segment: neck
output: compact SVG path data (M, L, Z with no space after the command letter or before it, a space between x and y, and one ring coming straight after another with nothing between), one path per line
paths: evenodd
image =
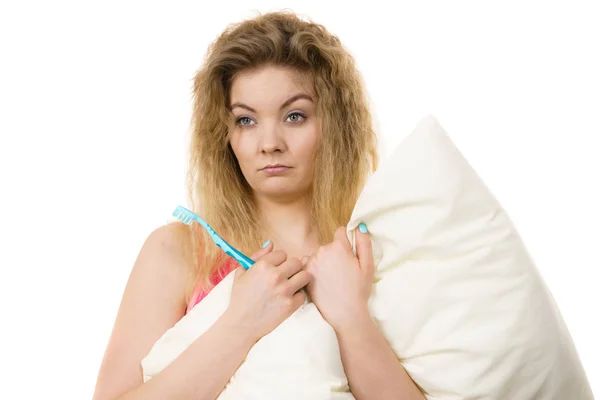
M275 249L280 249L288 253L288 257L299 257L310 254L318 248L318 236L316 231L311 227L310 208L310 203L308 197L303 197L284 202L257 196L255 200L258 208L260 221L263 227L266 238L272 241Z

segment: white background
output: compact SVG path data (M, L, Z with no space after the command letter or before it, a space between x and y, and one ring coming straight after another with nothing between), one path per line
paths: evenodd
M167 2L98 1L4 2L0 7L0 302L2 321L0 348L0 397L15 399L51 398L72 399L91 398L97 372L129 271L147 234L168 220L176 204L184 204L185 149L191 102L191 81L210 43L229 23L286 6L327 26L354 55L363 74L380 130L385 158L426 113L433 113L509 213L551 290L570 329L595 393L600 393L599 309L600 169L598 138L600 131L600 15L597 2L565 1L561 2L415 1L384 5L375 1L358 4L312 1L267 2L211 1Z

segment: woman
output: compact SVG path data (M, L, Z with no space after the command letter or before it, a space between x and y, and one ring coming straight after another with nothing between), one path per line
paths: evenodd
M360 399L423 399L370 317L367 302L371 291L374 266L370 240L365 226L357 236L356 257L353 253L344 229L366 178L377 167L376 139L362 83L353 61L337 39L319 25L303 21L288 11L267 14L228 28L212 45L204 66L195 76L189 184L191 205L230 243L257 261L247 272L223 254L198 225L168 224L149 234L132 269L98 377L94 399L216 399L255 342L278 326L310 297L337 335L344 367L353 396ZM235 268L235 276L230 305L221 318L157 376L143 384L140 363L160 336L186 314L210 289Z

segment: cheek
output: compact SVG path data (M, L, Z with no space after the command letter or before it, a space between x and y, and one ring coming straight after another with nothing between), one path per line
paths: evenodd
M307 135L307 136L298 146L299 153L303 155L301 156L308 162L312 162L316 156L318 143L318 139L317 134Z
M315 143L311 143L311 145L306 147L305 156L307 168L307 173L313 178L314 174L316 166L315 164L317 159L317 151L318 153L317 144Z
M239 137L232 137L231 142L230 142L233 153L236 158L241 169L245 171L247 167L248 159L247 150L246 152L247 148Z

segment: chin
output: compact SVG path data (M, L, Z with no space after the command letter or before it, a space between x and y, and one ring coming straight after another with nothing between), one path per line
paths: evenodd
M298 186L290 183L276 182L269 182L269 184L263 185L254 191L261 196L276 200L294 200L305 195L307 191L302 188L298 188Z

